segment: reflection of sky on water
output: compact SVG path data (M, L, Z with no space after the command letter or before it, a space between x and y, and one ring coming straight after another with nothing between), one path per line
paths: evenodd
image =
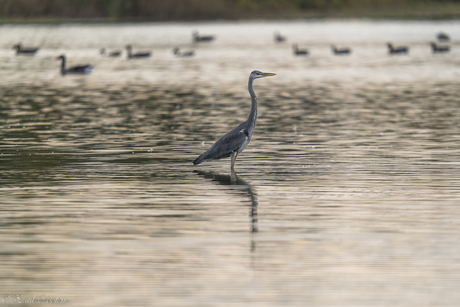
M282 77L265 82L284 85L323 82L341 82L345 79L356 83L431 80L448 81L458 77L455 45L449 55L432 55L429 44L440 30L447 32L454 38L460 35L460 22L424 22L420 21L390 22L360 21L324 21L308 22L294 21L290 22L236 22L177 24L164 23L113 25L23 26L2 26L2 39L0 55L4 59L0 73L3 83L22 83L39 82L67 85L77 82L68 78L63 80L56 72L59 66L54 57L63 53L67 54L69 65L90 63L96 66L94 73L84 82L90 85L136 84L173 85L200 85L200 88L210 86L215 89L227 86L236 87L255 68L267 71L275 71ZM124 50L125 44L132 44L135 50L151 50L154 57L145 61L128 61L124 56L119 59L100 58L99 51L101 47ZM28 59L10 56L15 52L10 48L20 40L24 45L41 46L36 58ZM386 42L392 42L396 45L410 45L410 56L388 57ZM203 33L215 34L217 38L213 43L192 44L191 29L198 29ZM196 50L196 58L176 59L171 51L176 47ZM331 44L351 47L353 52L349 57L332 56ZM291 46L294 42L310 50L309 57L293 57ZM287 43L273 44L273 30L279 30L288 37ZM10 69L17 73L9 74Z

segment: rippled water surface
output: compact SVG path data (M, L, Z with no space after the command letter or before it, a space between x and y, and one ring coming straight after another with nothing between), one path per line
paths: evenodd
M458 306L460 302L460 98L460 52L456 38L460 37L460 22L297 21L293 22L235 22L179 24L23 26L0 26L0 292L3 306L60 302L70 306ZM246 80L253 69L276 73L274 77L254 81L259 103L259 117L251 144L237 157L236 174L231 174L229 159L192 166L192 161L218 138L247 118L250 106ZM152 58L140 60L100 57L99 48L121 49L128 43L137 51L153 51ZM89 64L96 66L90 76L60 76L57 55L67 54L68 65ZM453 37L449 54L432 54L428 44L441 29ZM20 41L26 46L41 46L35 57L15 56L11 46ZM412 48L407 56L388 56L385 44L389 41ZM192 44L192 29L218 37L213 43ZM176 58L171 51L175 47L196 51L195 58ZM329 45L354 48L350 56L333 56ZM293 57L291 43L310 49L309 57ZM289 41L275 45L272 33L278 29Z

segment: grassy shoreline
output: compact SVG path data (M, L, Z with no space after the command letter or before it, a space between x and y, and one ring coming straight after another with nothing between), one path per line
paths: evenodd
M419 20L445 20L460 19L460 1L408 0L326 0L322 2L318 0L283 0L275 1L265 0L268 5L261 4L261 0L215 0L211 6L209 0L174 0L165 5L161 6L157 0L107 0L103 2L93 0L91 7L85 7L86 0L75 1L63 0L58 3L74 3L68 7L60 7L55 0L43 0L39 6L37 0L0 0L0 24L51 24L74 23L125 23L148 22L189 22L227 20L284 20L307 19L378 19ZM17 4L36 2L37 6L33 10L28 6L22 6ZM107 3L119 3L116 8L107 6ZM305 7L299 6L292 3L308 3ZM41 7L47 1L49 7ZM188 8L185 4L191 4ZM132 3L137 3L134 7Z

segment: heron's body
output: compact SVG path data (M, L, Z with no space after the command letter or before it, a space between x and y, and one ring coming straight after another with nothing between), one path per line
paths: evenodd
M445 53L450 51L450 47L448 46L440 46L434 43L431 43L432 51L434 53Z
M16 51L16 55L31 55L29 56L35 55L39 48L35 48L23 49L21 43L14 45L13 49L17 50Z
M233 170L237 155L243 151L246 148L250 141L256 124L257 116L257 101L256 96L253 90L253 79L276 75L271 73L263 73L259 71L253 71L250 75L248 84L248 88L251 98L252 103L251 106L251 111L247 120L226 134L217 141L205 152L192 162L196 165L206 161L216 160L228 157L231 157L231 168Z
M151 52L146 52L134 53L133 55L132 51L132 47L133 46L130 45L126 46L128 57L128 59L134 59L147 58L151 56Z
M409 49L407 48L409 47L392 47L394 46L390 43L387 44L387 45L389 49L389 53L392 54L407 54Z
M60 59L62 61L61 64L61 75L64 76L68 74L90 74L93 68L94 67L90 65L86 65L76 66L70 68L66 68L66 58L63 54L56 59Z

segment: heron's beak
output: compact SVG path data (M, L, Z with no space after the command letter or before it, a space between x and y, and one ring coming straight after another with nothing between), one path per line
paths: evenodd
M264 73L263 72L262 77L274 76L277 74L273 73Z

